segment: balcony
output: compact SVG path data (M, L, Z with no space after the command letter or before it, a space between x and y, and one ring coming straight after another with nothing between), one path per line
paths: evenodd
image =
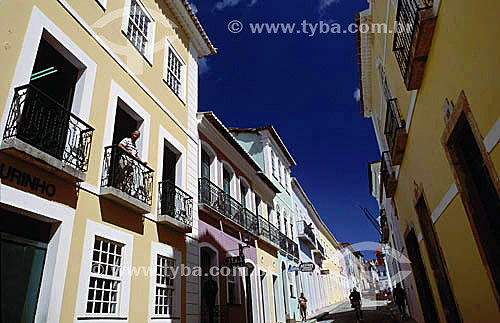
M380 212L380 217L381 237L381 243L388 243L389 237L390 232L388 224L387 217L385 210L386 209L381 209Z
M298 236L298 238L309 244L312 247L314 247L316 241L314 233L310 226L304 221L303 220L297 222Z
M397 99L394 98L387 101L387 107L385 129L384 133L389 147L389 151L391 156L391 160L393 165L401 165L406 145L408 135L406 131L406 122L401 117L397 102Z
M33 164L52 173L55 173L72 182L80 182L85 180L94 129L50 97L32 85L28 84L16 88L6 124L4 135L0 148L3 151Z
M436 21L433 11L433 0L399 0L396 18L396 27L393 45L393 49L403 77L407 90L415 90L420 88L422 82L427 59L430 49Z
M273 246L277 248L280 248L280 233L278 229L266 219L260 216L258 218L259 223L258 224L258 236L264 241Z
M258 233L258 220L257 216L247 209L243 208L241 204L209 180L206 178L199 178L199 202L201 207L206 207L241 227L252 234L257 235Z
M279 239L280 249L285 252L291 257L299 259L298 245L284 234L281 232L279 232Z
M316 253L319 257L323 258L325 257L325 253L324 248L319 241L317 241L317 245L316 249L313 250L313 253Z
M386 196L390 198L394 197L397 185L397 181L394 169L392 165L391 159L389 151L385 151L382 155L381 166L381 174L385 189L386 193Z
M137 159L127 153L117 145L105 147L103 167L103 172L101 182L100 195L131 209L135 212L142 214L151 213L153 177L154 170L138 161Z
M158 222L164 223L182 232L191 232L193 221L192 214L193 202L193 198L169 181L163 181L159 183Z

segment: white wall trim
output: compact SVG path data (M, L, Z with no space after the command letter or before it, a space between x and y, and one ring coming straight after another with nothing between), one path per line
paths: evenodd
M484 139L483 142L488 153L490 153L500 140L500 118L498 118L494 125L492 127L487 135Z
M143 4L141 0L134 0L142 11L144 12L146 17L150 20L150 24L148 27L147 43L147 47L144 54L138 50L139 54L147 60L149 64L153 65L154 51L154 46L156 23L153 17L150 13L146 6ZM131 2L133 0L125 0L122 17L122 26L121 30L123 34L136 50L136 48L128 38L127 33L129 23Z
M48 245L36 311L35 318L35 322L58 322L60 317L67 269L74 222L75 210L44 199L34 195L13 188L4 184L0 184L0 203L35 214L39 214L44 217L56 220L60 223Z
M186 154L186 148L172 135L161 124L160 126L159 132L158 157L157 170L156 170L158 181L162 180L163 171L163 167L164 142L167 141L178 154L180 154L179 160L177 161L176 168L176 178L175 185L181 188L185 191L187 191L186 187L186 165L187 161Z
M96 0L97 3L101 6L103 10L106 10L107 8L107 1L109 0Z
M436 207L432 213L431 217L434 224L437 221L441 215L452 201L458 193L458 189L457 188L456 183L453 183L450 188Z
M181 310L182 306L181 283L182 276L180 276L181 272L182 255L181 251L163 243L151 242L151 261L150 266L151 270L150 278L149 309L148 322L153 323L165 323L180 322L182 315ZM155 307L156 293L156 273L157 255L173 259L175 259L175 265L178 270L177 275L174 280L175 295L173 300L174 306L174 311L171 318L163 315L155 315L154 311Z
M107 109L103 143L101 150L101 159L98 183L101 183L102 177L103 165L102 160L105 154L105 147L112 144L115 120L116 112L118 105L118 99L120 99L136 114L142 119L142 123L139 128L141 135L137 142L138 150L140 153L140 158L145 161L148 161L148 157L150 134L150 114L143 108L126 92L112 79L110 88L108 105Z
M173 121L192 141L197 142L196 138L190 135L186 128L173 114L172 112L168 110L166 106L161 103L161 102L128 67L111 49L93 30L75 10L68 4L66 0L57 0L74 18L89 34L110 56L137 84Z
M218 185L218 157L216 153L212 147L211 148L210 144L205 141L200 139L200 156L199 167L201 167L201 150L205 150L209 155L212 159L210 166L210 181L215 184ZM201 168L200 170L200 177L201 175Z
M112 317L119 317L123 319L119 320L106 319L106 322L128 322L130 299L130 286L132 273L133 235L129 233L113 228L107 225L89 220L87 220L85 238L83 248L82 262L80 272L80 276L78 284L78 296L75 314L75 322L95 323L99 322L103 322L102 315L96 314L86 314L86 307L88 287L90 276L90 271L92 263L93 249L95 237L97 236L123 244L122 251L122 258L120 292L120 301L118 305L118 313L110 315ZM86 318L80 321L79 318ZM90 319L95 317L95 320Z
M416 102L416 99L418 94L418 90L413 90L412 96L409 108L408 113L406 120L406 133L409 133L409 129L411 124L414 110Z
M207 248L209 249L215 253L215 259L214 264L218 269L219 267L219 252L217 248L216 248L211 244L207 242L200 242L199 245L199 264L201 264L201 249L203 248ZM222 304L220 302L220 294L221 294L219 274L218 276L214 277L216 281L219 288L217 294L216 305ZM200 278L200 282L201 284L201 280Z
M29 83L31 76L41 38L44 30L54 38L63 47L60 53L79 67L83 71L79 77L76 85L72 107L72 112L84 121L88 122L90 114L95 79L97 67L96 63L82 50L61 30L46 16L41 11L38 7L34 6L31 15L27 30L25 35L21 52L19 56L14 75L10 88L0 127L0 132L3 135L14 94L14 88Z

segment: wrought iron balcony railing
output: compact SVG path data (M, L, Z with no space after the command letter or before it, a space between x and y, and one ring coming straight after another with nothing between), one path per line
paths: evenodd
M403 157L407 139L406 126L405 120L401 117L397 102L397 99L394 98L387 101L387 107L385 129L384 133L388 144L391 156L391 160L393 165L397 165L401 164Z
M272 224L267 220L261 216L259 216L258 219L259 223L258 228L258 235L265 238L266 239L272 243L278 246L280 245L280 233L278 229Z
M280 245L280 249L284 251L290 255L296 258L300 257L299 256L298 245L292 240L284 234L281 232L279 232Z
M385 151L382 155L381 166L381 174L385 189L387 197L393 197L396 190L397 182L394 170L393 168L389 151Z
M179 221L187 226L191 227L193 223L192 213L193 203L193 198L174 184L169 181L159 182L159 192L158 215L166 215Z
M239 225L251 233L258 235L258 220L257 216L247 209L242 207L240 203L213 183L207 178L199 178L199 203L208 205L216 211Z
M245 208L243 210L243 227L255 235L258 235L258 231L259 221L257 216L249 210Z
M381 209L380 212L380 217L381 237L381 243L386 243L388 242L390 230L389 229L387 217L385 209Z
M103 170L101 183L101 187L113 187L131 197L151 206L152 200L153 176L154 170L142 163L134 157L126 152L117 145L105 147Z
M227 322L228 318L228 306L226 305L221 305L209 306L204 304L201 308L201 323L220 323Z
M403 77L406 86L408 90L418 89L421 83L426 59L429 51L435 24L435 18L432 12L433 4L433 0L399 0L396 17L396 28L394 38L393 49Z
M31 84L27 84L16 88L6 125L3 139L16 138L65 163L82 172L87 171L93 133L94 129L63 106Z
M298 237L303 239L308 242L313 246L314 246L316 240L315 235L313 231L309 225L303 220L297 222L298 233Z

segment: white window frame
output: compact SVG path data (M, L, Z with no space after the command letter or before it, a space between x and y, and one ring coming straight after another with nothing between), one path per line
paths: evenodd
M218 169L217 165L219 164L217 155L213 148L207 142L200 139L199 152L199 160L198 164L199 166L199 170L198 170L201 177L201 151L204 150L208 154L211 159L210 166L210 181L216 185L218 185Z
M244 177L240 176L239 179L240 185L239 190L240 196L239 194L239 199L240 203L242 202L241 197L241 186L245 186L247 190L247 192L245 196L245 199L246 205L243 205L244 208L251 209L252 202L251 201L252 195L250 186L248 182Z
M171 246L155 242L151 242L151 265L149 303L149 312L148 323L167 323L178 322L182 316L181 280L180 272L180 268L182 260L182 254L180 250L175 249ZM156 271L157 257L158 255L175 260L175 270L177 270L177 275L174 279L174 294L173 305L174 310L172 315L159 315L155 314L156 286Z
M148 62L151 65L153 65L154 53L154 49L155 31L156 23L151 14L141 0L125 0L125 2L122 20L122 32L127 40ZM127 35L130 13L131 1L135 1L143 12L150 21L148 28L148 35L146 35L147 41L147 45L144 54L138 49L135 46L129 39Z
M109 0L96 0L96 1L103 10L106 10L107 8L107 1Z
M223 183L224 179L223 178L223 174L224 168L228 171L231 176L230 183L230 196L237 200L238 200L237 193L239 190L236 185L237 180L235 179L237 178L236 173L232 167L227 161L223 160L221 160L221 183L220 188L223 189Z
M89 220L87 220L80 275L78 286L78 299L76 307L76 321L88 323L102 323L104 318L110 317L105 322L115 323L122 322L124 319L128 320L129 315L131 276L130 274L132 265L133 241L133 235L117 229L112 228L106 225ZM121 244L122 246L121 278L119 295L118 312L110 314L98 314L86 313L86 309L90 276L91 270L94 243L96 236L102 238Z
M167 86L185 105L186 100L187 70L187 65L168 38L165 38L165 48L164 63L164 67L163 80ZM178 94L173 91L168 85L167 78L169 70L168 63L168 54L171 49L174 55L179 61L181 65L180 78L179 83L180 81L180 90Z
M59 43L64 49L60 53L80 68L81 73L76 84L71 111L85 122L89 121L94 85L96 76L97 64L51 20L41 12L39 8L34 5L24 39L13 79L10 88L2 117L0 129L0 137L3 137L5 127L14 95L14 89L19 86L27 84L30 82L32 71L36 57L35 53L37 52L44 31Z

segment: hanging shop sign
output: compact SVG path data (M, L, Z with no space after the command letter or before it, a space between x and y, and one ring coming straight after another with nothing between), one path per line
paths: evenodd
M325 269L320 271L321 275L329 275L330 271L329 269Z
M301 271L301 270L300 266L291 266L288 268L288 272L296 272Z
M300 266L300 271L305 272L313 272L315 267L315 264L311 262L306 262L308 263L302 263Z
M226 257L225 262L226 262L226 266L231 268L236 267L245 267L245 259L244 255L239 255L237 256L230 256Z
M54 196L56 192L56 188L54 184L48 183L44 180L11 166L7 166L5 163L0 163L0 178L3 180L7 180L20 186L27 188L29 188L34 191L48 196L50 197Z

